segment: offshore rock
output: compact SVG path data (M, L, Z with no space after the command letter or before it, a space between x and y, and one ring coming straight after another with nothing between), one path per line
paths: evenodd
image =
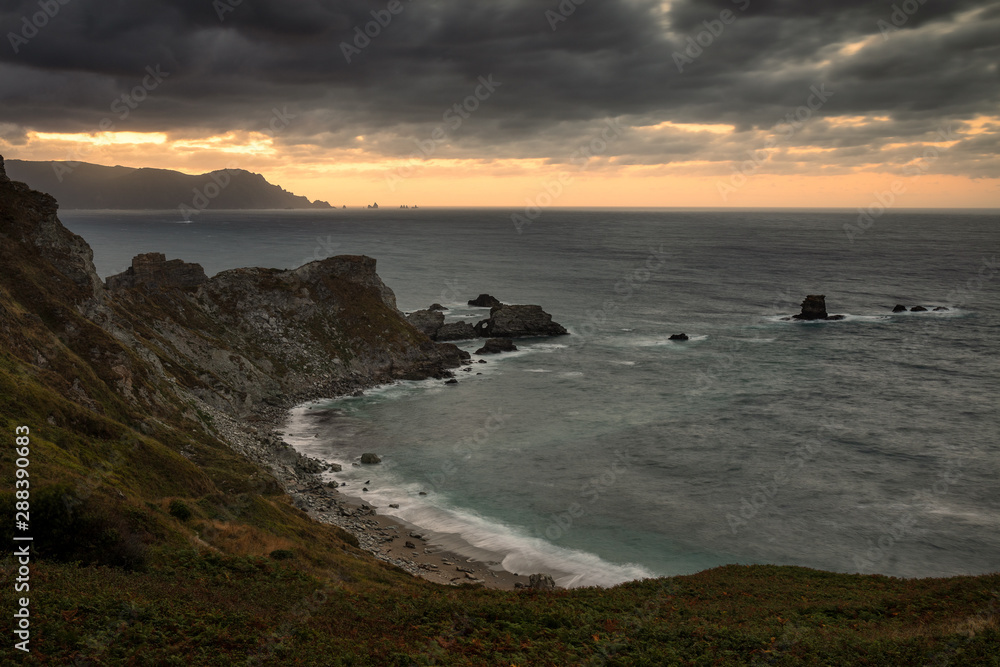
M133 258L131 267L123 273L108 277L105 287L111 291L122 289L141 287L152 289L163 287L192 288L205 283L208 279L201 265L194 263L187 263L177 259L167 261L163 253L148 253L138 255Z
M911 307L910 312L926 312L927 308L922 306L918 306Z
M475 299L468 301L468 305L479 307L488 307L492 308L503 304L500 301L494 297L488 294L481 294Z
M483 347L474 352L479 355L486 354L494 354L517 351L518 349L514 344L512 340L508 338L492 338L487 340Z
M802 303L800 314L794 315L792 319L807 320L823 320L827 319L828 315L826 308L824 295L808 295Z
M893 313L906 312L907 310L906 306L901 304L897 304L892 310Z
M541 306L533 305L502 305L492 308L490 318L477 323L475 330L480 337L495 338L503 338L564 335L568 334L567 330L559 324L552 321L552 316L542 310Z
M674 334L669 337L669 340L678 341L689 341L689 336L684 333L680 334Z

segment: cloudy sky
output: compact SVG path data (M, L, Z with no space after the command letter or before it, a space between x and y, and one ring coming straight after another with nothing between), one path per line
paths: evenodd
M162 167L197 173L231 166L255 171L297 193L339 204L527 206L531 202L561 206L865 206L880 192L896 189L899 206L1000 207L1000 1L972 0L552 0L156 0L0 0L0 154L12 158Z

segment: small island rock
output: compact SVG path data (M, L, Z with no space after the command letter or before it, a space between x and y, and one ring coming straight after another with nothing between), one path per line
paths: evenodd
M825 303L825 295L807 295L801 305L801 312L793 317L794 319L805 320L817 320L826 319L828 316Z
M373 453L363 453L361 457L361 464L377 464L381 463L381 458L377 455Z
M897 304L893 309L892 312L895 313L904 312L908 311L906 306L901 304Z
M910 312L926 312L928 308L921 306L915 306L910 309Z
M510 339L506 338L489 338L480 349L476 350L475 354L494 354L517 351L518 349Z
M568 335L567 329L552 321L552 316L544 311L538 305L501 305L491 309L490 318L477 323L475 328L479 336L489 338L503 337L508 338L518 337Z
M669 337L669 340L680 341L689 341L689 336L684 333L680 334L674 334Z
M494 297L488 294L481 294L475 299L468 301L468 305L479 307L488 307L492 308L503 304L500 301Z

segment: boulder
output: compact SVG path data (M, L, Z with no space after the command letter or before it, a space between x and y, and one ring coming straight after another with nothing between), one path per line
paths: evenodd
M468 301L468 305L479 307L488 307L492 308L503 304L499 300L492 296L487 294L481 294L475 299Z
M430 306L429 306L427 310L434 311L441 311L448 310L448 308L441 305L442 304L435 303Z
M475 354L496 354L506 352L518 351L511 339L503 338L489 338L481 349L476 350Z
M463 321L445 324L439 328L434 339L438 341L450 341L472 339L477 338L477 334L473 325Z
M452 378L448 380L444 383L447 385L456 385L459 383L457 379Z
M674 334L669 337L669 340L678 341L685 341L689 340L689 336L684 333L679 334Z
M532 574L529 578L529 588L535 590L541 590L543 591L554 590L556 586L553 578L547 574Z
M941 306L939 306L932 309L936 312L943 311L949 311L949 308Z
M801 305L801 313L792 317L799 320L820 320L827 319L828 315L826 308L824 295L807 295Z
M928 308L921 306L915 306L910 309L910 312L926 312Z
M416 328L434 340L444 324L444 316L441 312L429 310L420 310L412 313L406 317L407 321Z
M381 458L377 455L373 453L363 453L361 457L361 464L377 464L381 463Z
M490 318L479 322L474 328L480 337L494 338L501 337L506 338L536 336L545 336L564 335L568 334L567 330L559 324L552 321L552 316L542 310L541 306L533 305L500 305L491 310Z
M906 306L901 304L898 304L893 308L892 313L906 312L907 310Z

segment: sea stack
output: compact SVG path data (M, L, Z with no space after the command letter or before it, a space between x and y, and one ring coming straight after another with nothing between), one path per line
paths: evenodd
M828 315L825 303L825 295L807 295L801 305L801 312L793 317L794 319L805 320L820 320L827 319Z

